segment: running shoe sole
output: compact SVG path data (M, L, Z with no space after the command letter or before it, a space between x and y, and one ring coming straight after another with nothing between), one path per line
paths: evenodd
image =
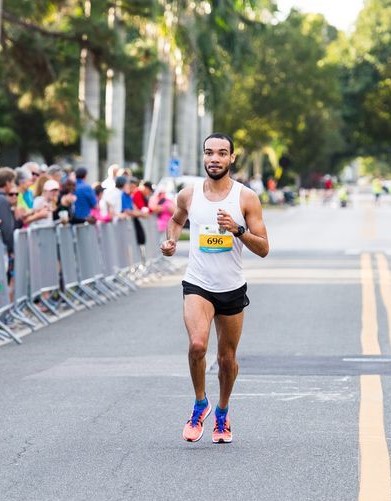
M217 440L213 439L212 438L213 443L217 444L230 443L232 442L232 435L230 439L225 439L221 438Z

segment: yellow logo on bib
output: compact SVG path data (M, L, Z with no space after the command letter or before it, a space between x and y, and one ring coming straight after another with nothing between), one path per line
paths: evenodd
M222 252L231 251L233 247L233 235L229 232L225 230L220 230L217 225L201 225L199 235L199 249L204 252L211 253L215 253Z

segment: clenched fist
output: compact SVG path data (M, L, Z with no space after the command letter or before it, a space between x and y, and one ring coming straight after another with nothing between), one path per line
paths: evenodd
M168 239L162 243L160 247L163 255L166 256L173 256L176 250L176 241L172 239Z

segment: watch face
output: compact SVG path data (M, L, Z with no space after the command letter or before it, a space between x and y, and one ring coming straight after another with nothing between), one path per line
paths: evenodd
M245 229L243 226L238 226L238 230L236 234L234 235L236 236L240 236L244 234L246 230Z

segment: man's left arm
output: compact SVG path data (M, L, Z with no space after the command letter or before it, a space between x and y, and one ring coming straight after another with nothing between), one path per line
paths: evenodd
M239 238L248 249L255 254L261 257L266 257L269 251L269 246L267 232L263 219L262 212L262 207L259 199L255 192L249 189L242 189L241 196L241 206L248 230L239 236L233 238ZM239 232L239 224L233 220L230 214L223 210L219 210L217 221L220 226L231 232L235 235Z
M248 230L238 237L249 250L260 257L266 257L269 251L269 245L266 227L263 220L262 207L259 199L255 192L249 191L246 190L243 194L244 202L244 215L248 229Z

